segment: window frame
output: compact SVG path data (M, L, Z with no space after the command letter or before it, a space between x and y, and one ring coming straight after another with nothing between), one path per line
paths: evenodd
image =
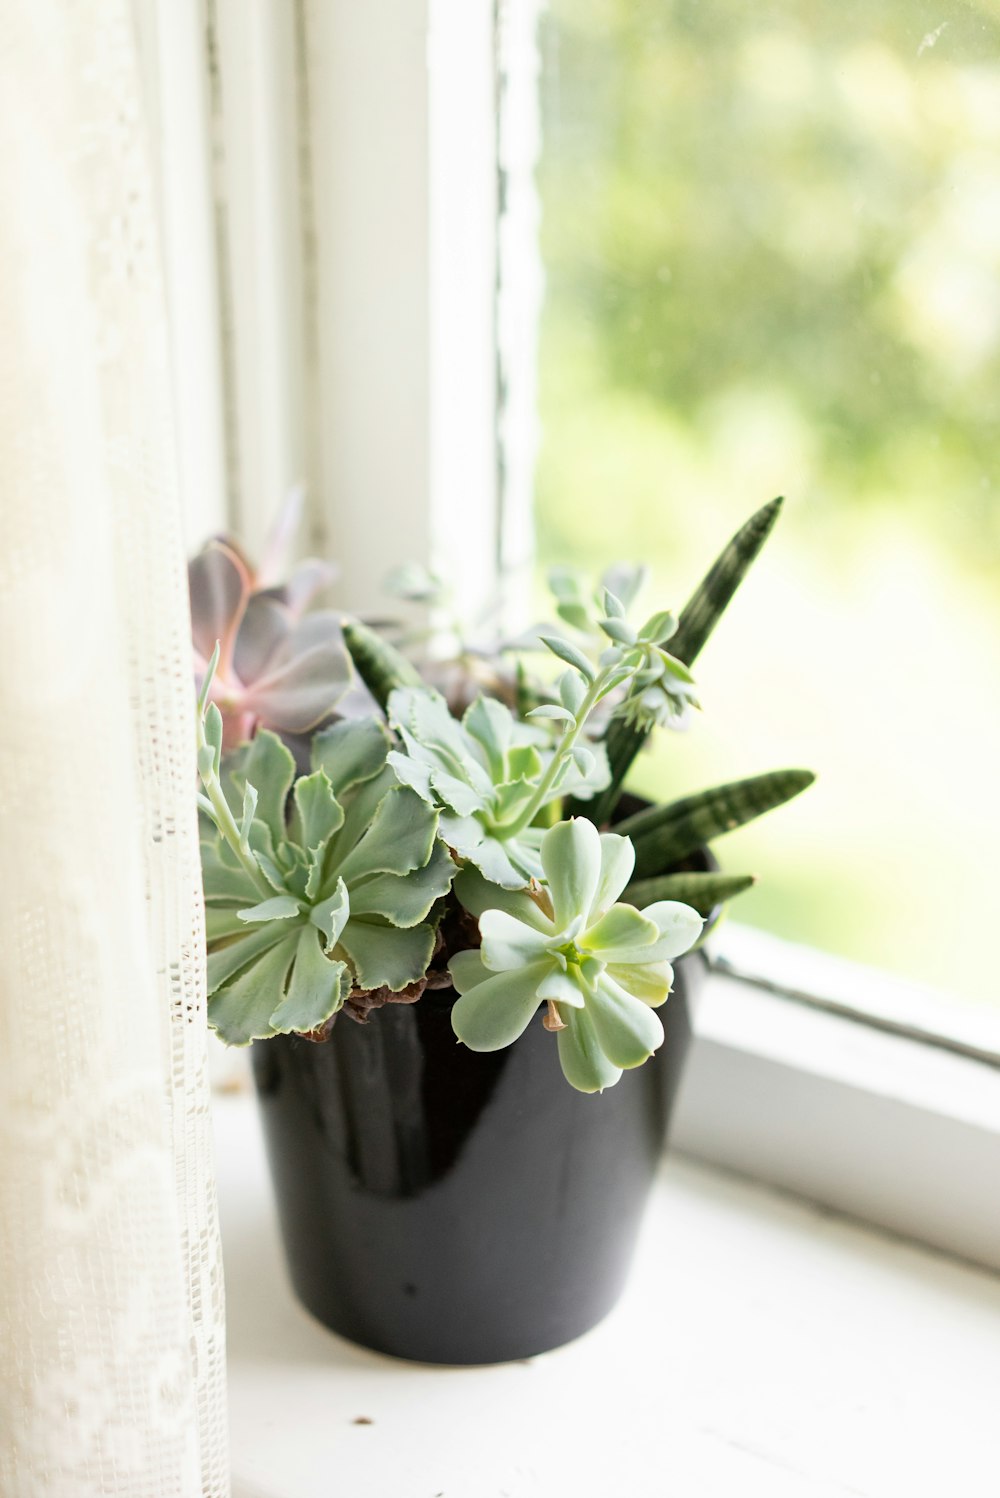
M542 298L541 270L529 242L539 215L533 177L538 145L536 20L542 0L178 0L135 0L157 152L177 400L179 458L187 501L189 546L228 523L257 549L287 488L305 482L310 544L340 563L342 605L370 613L378 608L380 580L393 564L419 559L457 581L458 605L481 605L501 590L525 598L531 549L530 480L534 446L534 325ZM672 1137L684 1152L1000 1270L1000 1155L1000 1054L985 1020L966 1023L908 985L736 927L717 939Z
M965 1039L927 1027L928 996L913 985L820 951L735 927L712 946L707 987L695 1015L694 1038L673 1127L673 1144L683 1153L758 1180L902 1236L1000 1271L1000 1061L985 1029L969 1026ZM843 1002L846 982L878 1003L888 984L900 1009L895 1017ZM759 954L752 975L737 966L733 955L752 947ZM917 1025L903 1021L905 1009L924 1018Z

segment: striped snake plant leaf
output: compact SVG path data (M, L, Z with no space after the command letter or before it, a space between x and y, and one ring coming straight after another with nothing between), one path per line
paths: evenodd
M626 819L620 826L622 833L631 837L636 850L635 877L639 879L667 872L680 859L714 838L745 824L792 799L812 784L815 778L813 772L800 768L772 772L708 789L665 806L652 807Z
M759 509L736 533L708 571L680 615L677 629L670 642L671 652L688 665L692 664L707 641L752 564L762 549L776 522L783 504L783 497L777 497Z
M641 909L646 905L661 900L679 901L694 909L705 918L718 906L753 886L758 881L755 875L735 875L698 871L694 872L682 872L637 880L627 887L624 898Z
M670 640L670 653L689 667L696 659L773 529L783 504L783 498L777 497L758 510L732 538L701 581L680 615L677 628ZM609 786L591 804L573 809L600 824L610 819L619 799L627 773L651 730L615 717L610 723L605 740L611 774Z
M347 618L342 621L343 640L354 666L365 685L384 712L391 692L398 687L422 687L422 679L415 667L390 643L359 620Z

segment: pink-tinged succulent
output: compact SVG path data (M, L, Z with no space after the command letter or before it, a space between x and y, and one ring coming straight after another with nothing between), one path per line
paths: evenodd
M333 577L333 568L315 559L302 562L284 585L267 586L233 541L222 537L210 539L188 565L195 667L199 688L217 641L220 645L219 664L210 688L210 699L220 708L226 750L251 737L260 728L270 729L290 741L308 734L331 715L351 686L352 670L341 636L340 616L332 611L305 612L314 595Z

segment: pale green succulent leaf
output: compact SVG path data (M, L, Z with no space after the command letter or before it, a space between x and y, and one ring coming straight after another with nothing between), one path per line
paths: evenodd
M208 954L207 961L207 991L210 996L238 973L252 963L262 954L286 937L289 929L278 923L269 923L252 929Z
M296 845L289 843L281 843L278 852L278 864L284 873L285 886L289 893L301 899L305 899L311 868L311 857Z
M541 842L541 862L554 910L554 922L557 930L564 929L576 916L589 914L601 873L601 845L600 836L593 824L586 819L577 818L557 824L546 832Z
M240 839L245 845L249 845L249 836L256 813L258 801L258 794L256 788L248 782L244 788L244 793L240 829Z
M278 895L252 906L238 911L239 918L249 924L294 918L301 913L301 907L298 901L290 895Z
M227 903L238 903L243 906L259 897L259 891L242 865L233 866L220 855L222 846L217 838L209 842L201 842L201 854L203 887L206 904Z
M240 973L230 985L215 992L208 1002L208 1021L228 1045L240 1046L275 1034L271 1016L283 996L285 981L297 948L298 934L294 931L282 936L280 940Z
M482 944L481 950L483 963L493 971L508 971L538 960L546 955L551 938L502 909L494 908L484 911L479 921Z
M605 699L612 691L631 677L633 673L633 668L623 663L606 677L596 695L595 701L599 703Z
M609 961L606 970L606 976L643 1003L656 1007L663 1003L670 994L673 983L673 971L669 962L661 961L633 965Z
M642 912L643 916L655 923L659 932L659 938L654 945L655 955L652 960L656 961L673 959L688 951L700 938L704 925L704 918L690 906L678 901L664 900L648 906Z
M307 925L300 933L287 993L270 1016L270 1024L276 1033L308 1032L319 1028L341 1007L350 990L350 980L346 965L325 955L317 929Z
M466 866L459 871L454 880L454 892L462 905L474 918L479 919L487 909L503 909L520 921L550 935L554 934L554 927L537 903L524 889L516 890L499 888L484 877L478 869Z
M696 680L686 665L680 660L661 649L657 649L656 653L666 672L678 680L688 685L694 685Z
M644 643L659 645L668 639L676 632L678 625L677 617L670 610L662 610L656 612L649 617L639 630L638 639Z
M520 779L518 780L505 782L497 786L491 811L492 820L498 824L515 817L531 798L534 793L534 786L528 781Z
M192 597L192 632L195 637L195 646L205 652L207 641L214 636L214 644L197 698L197 711L199 716L203 715L210 690L216 674L221 652L220 634L224 633L227 620L227 611L224 599L225 589L221 590L223 597L218 596L220 590L210 587L204 590L206 606L200 619L195 606L195 580L192 575L190 582ZM238 579L234 579L236 585L234 590L230 590L231 600L234 591L237 600L242 590ZM203 613L210 613L213 617L206 620ZM217 630L212 628L213 623L221 626ZM200 632L201 639L196 638Z
M452 1010L452 1027L458 1038L473 1051L488 1052L500 1049L510 1044L523 1033L539 1006L537 988L549 971L550 959L544 959L514 971L497 973L467 990L456 1002Z
M407 929L398 929L374 917L351 920L341 934L339 945L347 954L353 966L357 985L361 989L387 988L396 992L424 975L433 952L435 937L434 929L430 925L419 924Z
M558 1032L558 1049L561 1066L567 1081L578 1090L587 1093L600 1092L618 1082L623 1072L605 1056L600 1046L587 1008L579 1010L569 1008L561 1012L567 1028Z
M388 762L400 783L414 790L427 802L432 805L436 802L431 781L433 767L398 751L394 751L388 754Z
M636 630L623 619L617 618L604 618L599 621L599 626L606 636L616 643L628 646L634 645L636 641Z
M585 783L589 783L590 779L594 776L597 769L597 762L595 754L584 745L575 745L572 751L572 757L573 763Z
M434 903L449 891L456 867L446 849L439 843L435 843L428 864L405 875L378 874L352 888L350 898L352 916L379 914L390 920L394 926L404 928L412 926L425 919Z
M327 845L323 844L311 854L304 891L304 898L311 904L315 902L321 890L326 861Z
M504 779L506 757L512 744L514 729L514 721L508 709L500 701L479 694L462 717L463 727L483 749L491 778L495 782Z
M664 1039L663 1023L650 1007L604 976L588 995L587 1009L597 1041L608 1061L624 1070L640 1065L650 1057Z
M524 889L531 878L515 865L510 854L517 852L517 846L511 842L505 843L489 835L479 821L473 817L459 818L442 812L439 829L441 838L459 857L473 862L491 883L503 889Z
M466 782L441 769L435 769L430 772L430 783L437 796L452 811L460 816L469 816L482 809L485 803L483 795Z
M604 833L600 835L601 856L600 872L591 908L593 914L598 917L611 907L626 888L632 876L635 863L635 849L629 838L612 833Z
M322 768L296 780L293 793L294 809L292 833L301 848L310 853L314 852L328 841L331 835L344 824L344 810L334 794L330 780Z
M395 689L390 696L388 706L389 719L393 726L405 731L424 752L436 751L439 764L453 773L459 773L468 757L469 746L460 724L452 717L446 701L437 691L430 688L403 687Z
M320 931L325 938L326 952L331 951L338 941L351 913L350 899L347 888L342 878L338 878L334 891L327 897L312 907L309 917L310 923Z
M576 719L574 713L564 706L552 704L544 704L531 710L525 715L528 720L536 719L570 724L575 725Z
M257 819L265 823L276 845L285 837L285 806L295 773L295 764L293 756L281 739L266 729L257 733L234 770L234 778L242 791L247 783L253 785L258 794Z
M211 768L216 774L220 768L224 727L221 712L214 702L209 704L204 715L203 726L206 743L211 747L213 754Z
M488 979L491 975L489 970L484 966L479 950L465 950L452 955L449 964L449 971L455 991L460 995Z
M601 591L600 605L607 617L624 620L626 616L626 606L610 587L603 585Z
M576 670L590 683L594 681L596 674L594 666L583 653L575 645L559 636L543 634L539 636L541 643L555 655Z
M327 852L327 867L331 870L338 868L342 861L355 847L372 823L379 805L386 793L398 787L398 781L391 766L387 764L374 777L357 785L345 795L343 803L345 814L344 824L333 836Z
M348 887L363 876L376 873L406 874L425 865L429 859L437 831L438 815L414 790L404 786L397 786L385 794L379 803L368 829L340 864L340 872Z
M620 949L650 949L660 936L658 924L627 904L615 904L594 923L581 936L581 945L608 961L613 960L615 952Z
M314 770L326 772L334 795L339 799L347 791L360 783L373 779L383 768L392 742L387 728L374 717L345 719L316 734L312 740L311 761Z
M558 781L559 794L569 793L581 800L586 800L604 788L608 781L609 771L606 752L602 744L594 742L586 746L585 757L578 762L575 756L563 762L563 772Z
M569 670L562 673L557 680L557 687L562 705L572 713L574 717L578 714L586 695L586 689L577 672L573 670Z
M286 892L286 881L284 873L273 859L262 853L258 852L254 855L258 864L268 883L278 892Z
M246 925L239 916L236 907L230 906L205 905L205 938L210 946L230 936L245 933Z
M584 993L570 973L554 966L538 987L538 998L543 1001L550 1001L576 1008L583 1008L585 1001Z
M543 761L536 747L530 743L513 744L507 756L507 775L510 782L518 780L533 781L540 775L543 767Z
M589 632L591 625L590 615L587 609L583 604L573 601L560 601L556 607L556 612L559 617L574 628L582 632Z

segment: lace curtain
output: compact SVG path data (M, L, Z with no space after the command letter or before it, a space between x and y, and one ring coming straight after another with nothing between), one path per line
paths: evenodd
M0 1010L0 1492L7 1498L167 1498L227 1494L223 1302L209 1137L199 872L193 802L194 750L185 588L171 447L163 301L133 33L127 0L0 0Z

